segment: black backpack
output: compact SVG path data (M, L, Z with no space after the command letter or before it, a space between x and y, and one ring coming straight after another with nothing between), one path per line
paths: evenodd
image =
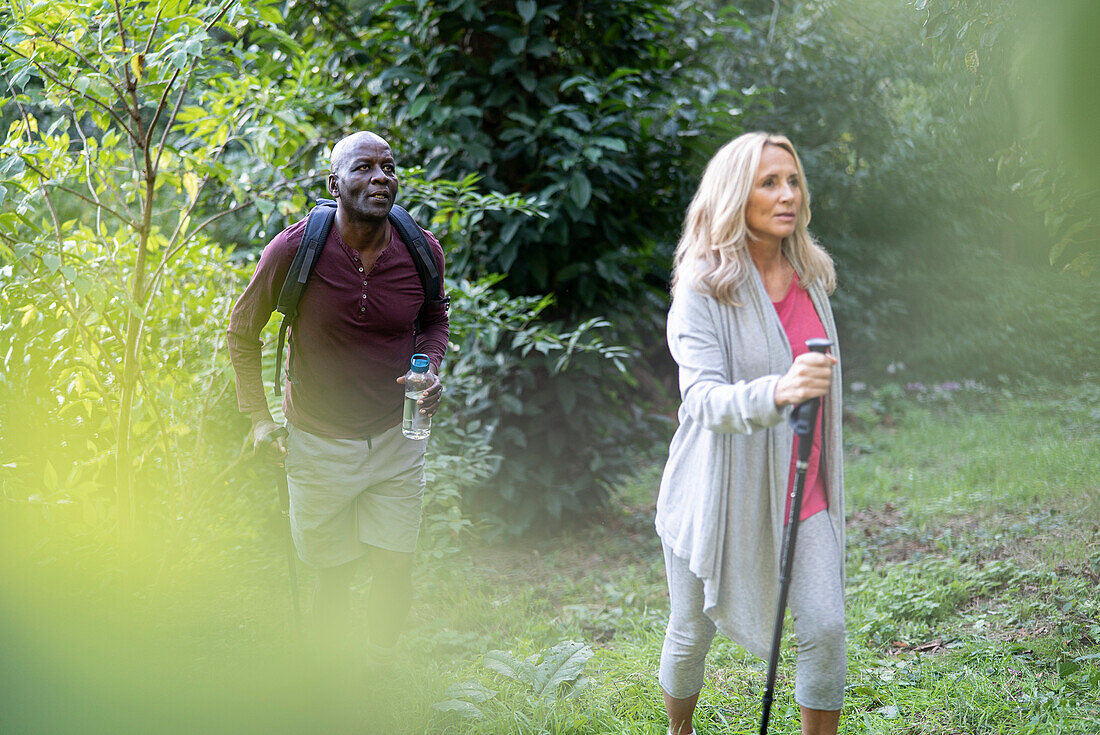
M277 341L274 392L281 396L282 353L287 329L298 317L297 308L307 283L313 272L333 224L337 208L334 200L320 198L308 216L304 234L281 289L276 308L283 316ZM449 298L438 296L443 292L440 272L424 233L407 211L395 203L388 214L389 222L396 230L409 251L424 289L425 299L415 322L415 331L420 333L422 317L426 308L431 305L449 305Z

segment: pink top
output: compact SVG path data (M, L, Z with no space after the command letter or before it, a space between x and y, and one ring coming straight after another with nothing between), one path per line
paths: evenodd
M790 344L794 358L809 351L805 344L809 338L826 338L825 330L808 293L801 285L796 274L787 293L781 301L773 303ZM800 517L802 521L828 507L825 484L825 474L821 470L822 420L818 419L815 423L812 450L809 459ZM797 444L796 439L792 452L784 515L785 523L789 521L791 500L796 476Z
M300 301L298 319L288 332L289 367L283 407L287 419L303 431L331 438L360 438L379 433L401 422L404 388L394 381L408 370L413 353L426 352L437 371L446 350L450 323L444 305L427 308L419 334L414 335L414 322L424 301L423 287L408 249L391 226L391 241L367 273L357 252L345 243L334 225ZM246 413L266 407L261 371L261 346L259 336L275 308L281 286L305 231L304 219L275 236L262 253L252 279L232 310L228 332L229 355L235 372L239 409ZM437 239L426 232L428 243L442 274L444 257Z

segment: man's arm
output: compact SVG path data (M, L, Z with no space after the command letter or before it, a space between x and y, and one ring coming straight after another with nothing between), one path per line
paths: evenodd
M252 434L255 447L273 442L280 454L286 451L281 437L286 431L274 422L267 404L262 379L262 342L259 337L274 310L279 291L289 269L292 254L284 231L276 236L263 251L249 284L235 304L230 316L227 339L230 360L234 371L239 411L249 414L252 422Z
M442 302L429 303L422 313L421 330L416 339L416 351L428 355L431 365L430 373L435 379L432 385L424 391L423 397L417 401L421 412L429 416L436 412L443 393L442 381L438 377L442 361L447 349L449 334L449 319L447 305ZM443 281L445 270L445 256L438 241L431 232L425 231L429 246L440 272L440 300L446 295ZM405 382L403 377L398 379L399 384Z
M424 310L421 321L421 331L416 337L416 351L427 355L431 362L434 372L438 372L447 349L449 334L449 319L447 306L441 302L429 303ZM443 281L445 273L445 259L443 251L437 239L429 232L425 231L429 246L439 268L440 276L440 292L437 296L441 299L445 296L445 286Z

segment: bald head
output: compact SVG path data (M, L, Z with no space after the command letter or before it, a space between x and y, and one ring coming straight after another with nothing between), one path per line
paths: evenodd
M375 133L368 131L360 131L347 136L337 142L333 147L330 160L330 171L335 173L342 168L346 167L347 163L354 153L358 151L364 145L374 148L380 146L389 151L389 146L387 141Z

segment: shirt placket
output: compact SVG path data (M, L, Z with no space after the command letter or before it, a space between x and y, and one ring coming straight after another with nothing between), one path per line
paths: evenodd
M366 273L361 259L358 253L352 253L353 261L361 281L361 296L359 300L358 317L361 321L365 319L367 297L368 277Z

